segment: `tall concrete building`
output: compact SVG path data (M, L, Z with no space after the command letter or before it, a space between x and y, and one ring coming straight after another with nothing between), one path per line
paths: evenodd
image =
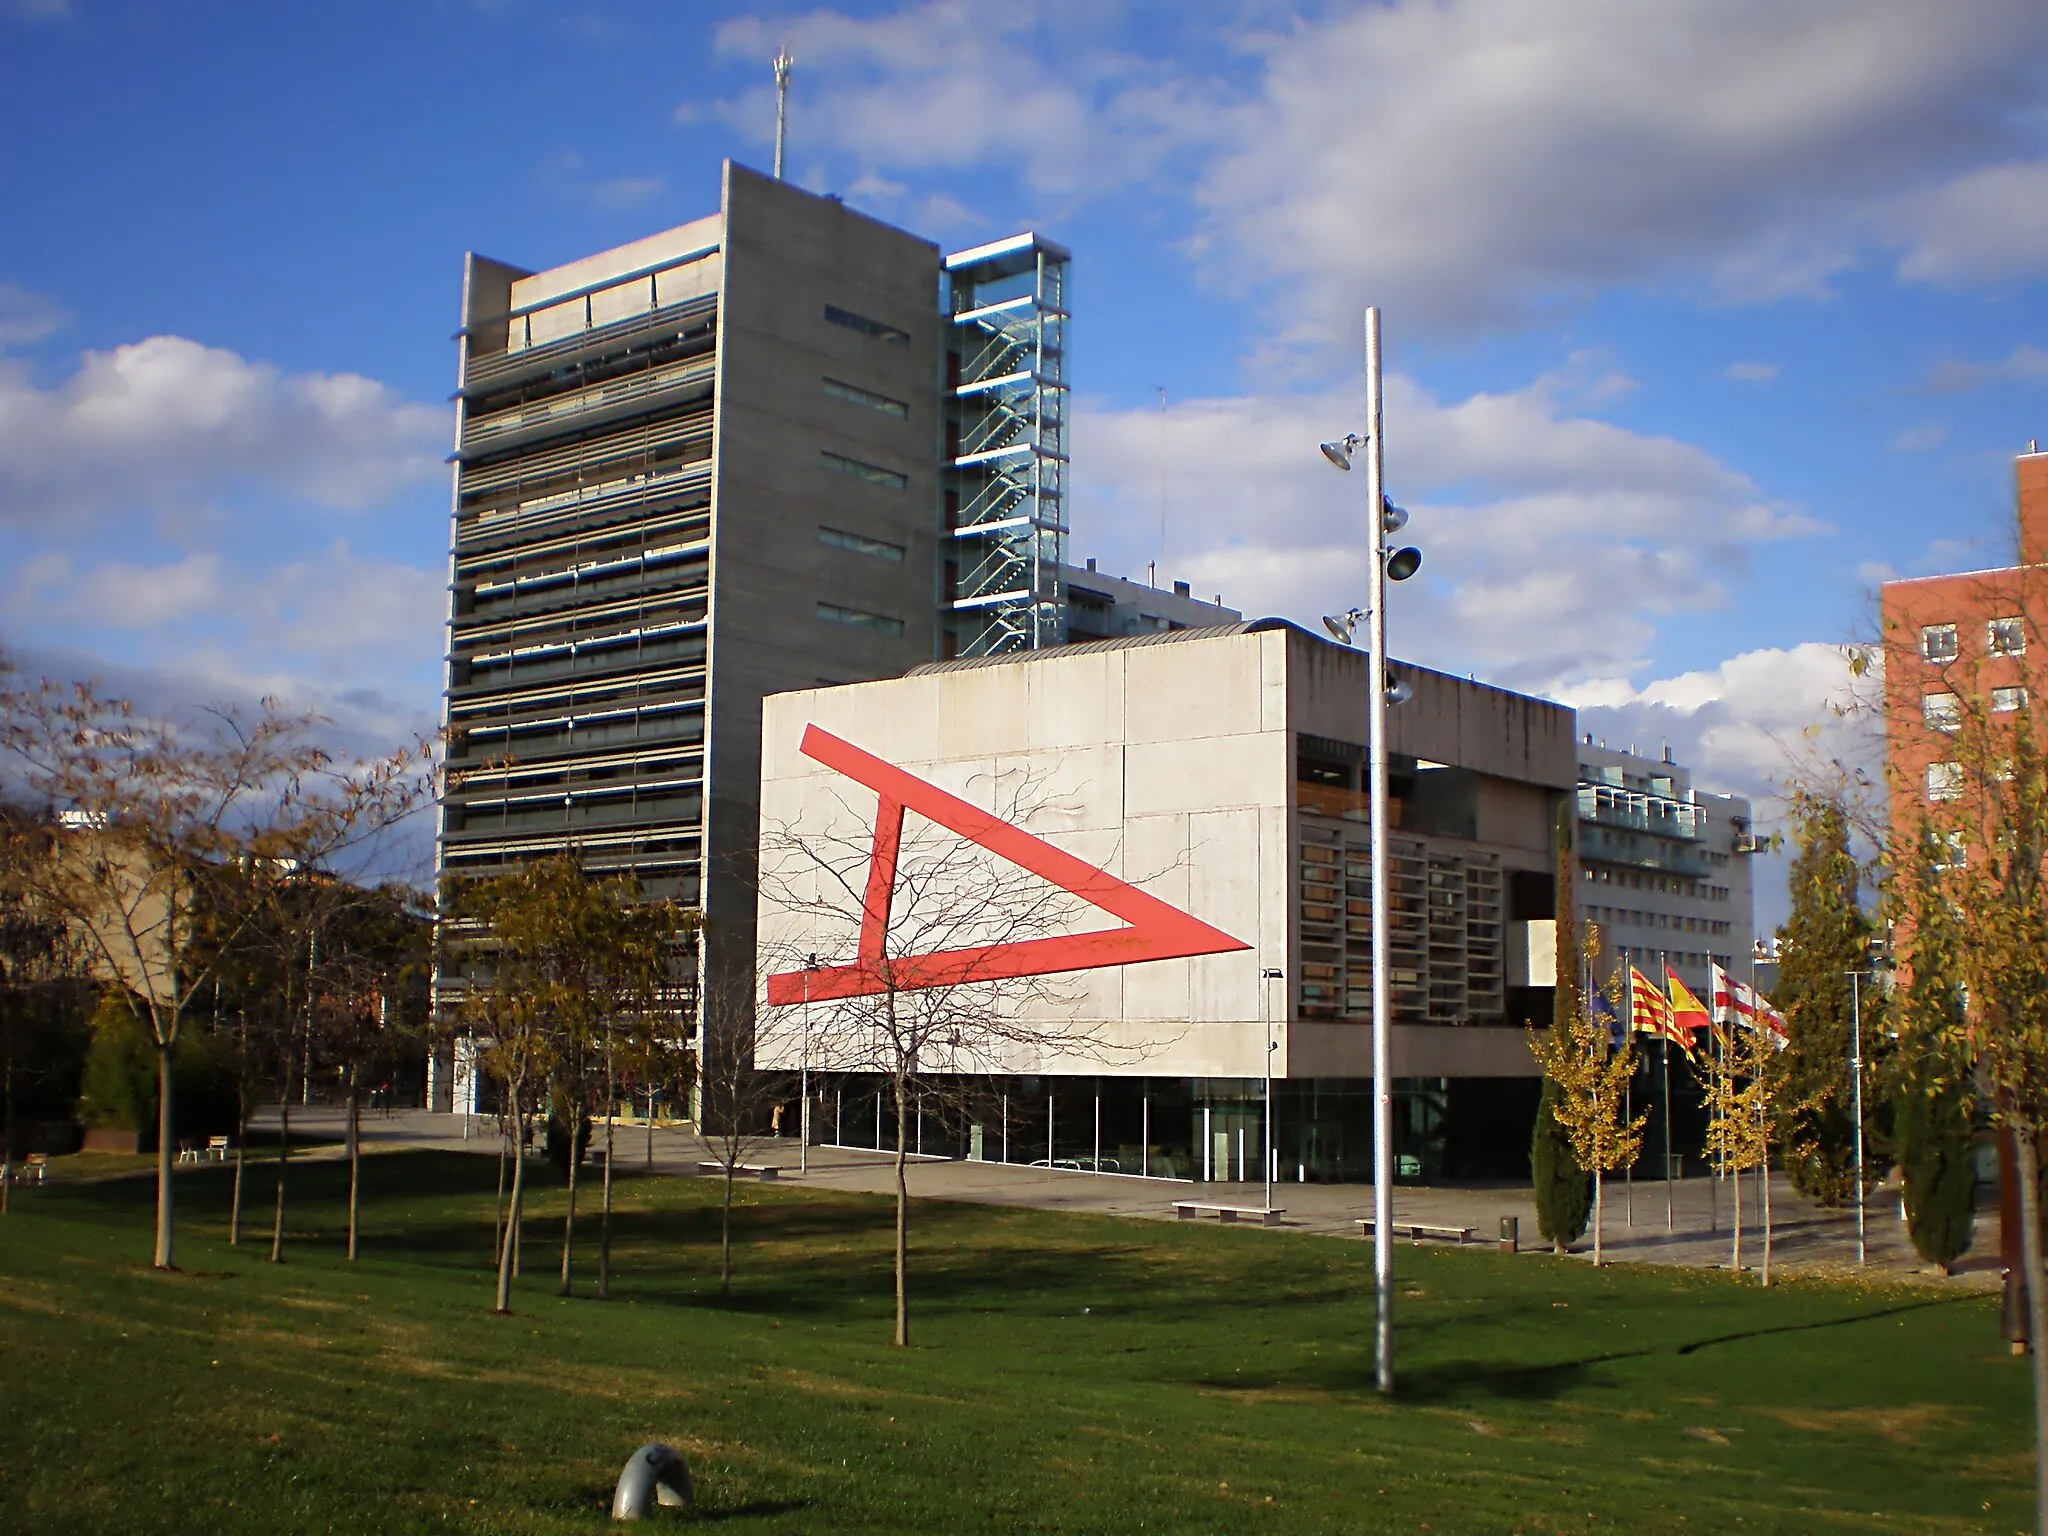
M889 677L940 657L1056 645L1066 639L1065 250L1029 234L946 257L930 242L728 161L716 214L541 272L470 254L463 278L445 706L449 776L437 844L442 879L480 876L573 847L594 871L631 873L647 891L702 905L710 953L751 956L761 700L769 693ZM1087 637L1237 618L1181 593L1141 605L1124 593L1082 629Z
M1700 998L1708 998L1709 965L1717 963L1738 979L1747 977L1753 945L1753 890L1751 857L1756 847L1751 804L1746 798L1696 789L1689 769L1675 762L1668 748L1655 758L1586 738L1577 746L1578 918L1598 924L1607 956L1639 967L1651 980L1661 980L1659 967L1667 963Z

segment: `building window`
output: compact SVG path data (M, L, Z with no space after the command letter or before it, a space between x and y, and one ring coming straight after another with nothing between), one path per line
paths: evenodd
M910 340L908 333L892 325L852 312L828 303L824 308L825 321L856 331L861 334L897 346L907 347Z
M877 630L893 636L901 636L904 631L904 623L901 619L845 607L820 601L816 606L817 617L822 620Z
M1992 768L1992 777L1994 781L2004 783L2012 782L2016 777L2013 757L2008 756L1997 759Z
M1934 869L1945 870L1965 867L1967 861L1964 835L1961 831L1940 832L1934 835L1932 849Z
M829 470L897 490L904 490L907 485L907 475L847 457L824 449L820 454L825 467Z
M827 396L861 406L898 419L907 418L907 403L830 377L823 377L822 382L823 393Z
M1931 801L1954 801L1961 797L1963 782L1963 770L1961 764L1954 762L1936 762L1928 765L1926 772L1926 796Z
M1923 696L1923 721L1931 729L1946 733L1958 732L1962 723L1960 701L1957 695L1949 692Z
M2025 709L2027 702L2027 689L2022 686L1995 687L1991 694L1991 708L1994 713L2007 713L2018 712Z
M1993 618L1987 622L1987 647L1989 654L1995 657L2022 656L2026 650L2023 621L2020 617Z
M1955 661L1958 654L1957 625L1949 624L1923 626L1921 643L1923 657L1927 662L1942 663Z
M822 525L819 530L819 541L827 546L896 563L903 562L905 547Z

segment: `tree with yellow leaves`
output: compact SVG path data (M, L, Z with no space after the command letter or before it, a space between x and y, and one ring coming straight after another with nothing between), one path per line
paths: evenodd
M1531 1049L1554 1089L1553 1114L1568 1138L1578 1162L1594 1174L1594 1265L1603 1264L1603 1174L1631 1166L1640 1152L1642 1131L1648 1115L1626 1118L1627 1092L1636 1067L1632 1042L1626 1033L1617 1048L1606 1019L1597 1015L1587 1000L1567 1016L1557 1019L1548 1031L1532 1034ZM1589 924L1576 963L1588 974L1597 960L1600 944L1598 927ZM1602 989L1611 1006L1619 1007L1619 977Z

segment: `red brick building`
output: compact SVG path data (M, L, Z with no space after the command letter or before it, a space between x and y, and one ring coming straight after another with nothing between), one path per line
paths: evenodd
M1985 745L2006 718L2015 717L2041 696L2048 675L2048 456L2033 444L2016 462L2015 564L1886 583L1881 592L1889 811L1894 836L1909 836L1923 815L1956 822L1948 802L1960 802L1966 813L1975 797L1967 762L1986 763ZM2009 1271L2017 1273L2019 1216L2011 1143L2001 1137L2000 1158L2002 1245ZM1973 838L1948 831L1940 857L1965 860Z

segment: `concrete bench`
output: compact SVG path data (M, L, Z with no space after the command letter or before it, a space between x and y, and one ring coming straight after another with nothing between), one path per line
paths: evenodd
M779 1179L780 1166L739 1164L732 1169L735 1178L750 1177L762 1182L771 1182ZM708 1176L723 1176L726 1170L724 1164L712 1160L697 1164L698 1174Z
M1473 1228L1397 1220L1390 1223L1390 1231L1397 1236L1404 1236L1414 1243L1418 1243L1425 1238L1462 1244L1472 1240ZM1374 1235L1375 1218L1357 1218L1356 1222L1363 1237Z
M1233 1224L1240 1221L1254 1221L1263 1226L1277 1226L1284 1211L1277 1208L1252 1207L1177 1201L1172 1204L1179 1220L1192 1220L1204 1215L1214 1215L1222 1224Z

